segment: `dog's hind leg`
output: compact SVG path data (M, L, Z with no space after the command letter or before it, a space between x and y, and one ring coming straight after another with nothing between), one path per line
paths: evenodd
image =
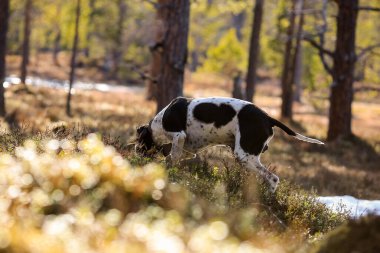
M261 163L259 159L259 157L255 157L252 163L254 167L263 172L263 176L266 180L269 183L271 192L275 192L280 181L278 176L271 172L263 165Z
M279 177L268 170L265 166L261 164L259 156L251 155L245 152L239 146L235 148L234 153L235 156L241 165L250 170L254 171L264 178L269 184L271 192L275 192L279 182Z

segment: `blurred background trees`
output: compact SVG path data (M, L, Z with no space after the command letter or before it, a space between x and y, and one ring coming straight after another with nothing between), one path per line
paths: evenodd
M5 1L1 1L0 6L0 84L4 83L6 72L6 48L8 24L9 12L9 0L3 0ZM0 116L5 116L6 112L5 108L4 93L4 86L0 85Z
M156 100L159 110L174 97L182 94L185 68L188 72L202 72L218 74L228 81L243 80L240 94L252 102L256 86L265 75L279 79L282 87L282 117L292 120L292 108L294 100L299 101L303 90L309 92L322 91L327 95L331 87L329 140L337 139L339 135L350 135L350 107L355 91L379 89L380 77L379 46L380 36L378 32L380 28L379 15L380 2L366 0L348 1L280 0L234 0L202 0L178 3L174 0L151 1L125 0L82 0L79 26L76 67L81 68L94 67L101 79L121 84L148 84L147 98ZM76 6L72 1L56 0L11 0L7 54L22 56L20 77L24 83L27 75L37 75L28 71L28 63L37 65L49 54L54 65L59 67L68 61L74 42ZM352 14L347 20L341 16L350 10ZM349 28L350 38L340 32ZM342 72L348 77L342 81ZM356 29L353 22L357 14ZM56 78L41 71L49 78ZM355 44L355 32L359 38ZM341 47L338 41L348 47ZM347 56L351 62L346 62Z
M256 79L256 73L258 65L259 56L260 50L260 33L262 24L263 14L264 0L256 0L255 6L253 12L254 13L253 18L252 29L250 38L249 57L247 73L246 86L246 98L248 101L252 101L254 95Z
M21 81L24 85L26 83L27 71L27 67L29 63L30 42L31 28L32 0L27 0L25 1L24 14L24 25L23 32L22 53L22 64L21 62L20 70L21 74L20 75Z
M80 19L81 11L81 0L77 0L76 8L75 29L73 45L72 49L70 66L71 68L69 78L69 87L66 106L66 114L71 117L71 100L73 83L74 83L76 64L77 52L78 48L79 32Z

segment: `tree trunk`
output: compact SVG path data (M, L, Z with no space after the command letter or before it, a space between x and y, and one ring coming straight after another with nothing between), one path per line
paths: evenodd
M235 98L240 99L244 99L244 96L242 90L242 82L243 84L242 73L239 71L238 71L233 78L233 88L232 97Z
M79 35L79 24L81 9L81 0L77 0L76 12L75 31L73 45L71 61L71 69L69 79L69 89L67 99L66 110L66 114L71 117L71 92L74 81L75 75L76 62L77 50Z
M251 34L249 54L249 60L247 73L246 86L246 101L252 101L255 92L256 76L257 66L259 57L260 49L260 43L259 45L260 37L260 33L262 21L264 0L257 0L253 11L254 15Z
M328 134L327 138L330 142L339 139L337 138L352 136L351 123L352 113L351 106L353 99L353 88L355 64L356 60L355 47L355 36L358 11L358 0L339 0L335 2L338 4L337 27L337 32L336 45L334 54L333 77L333 83L331 87Z
M304 14L300 13L297 31L296 45L295 49L294 62L294 80L293 80L295 87L294 101L301 102L302 86L301 81L302 83L302 66L303 62L302 61L303 53L302 42L303 32L304 18ZM298 5L299 3L298 9L301 13L303 9L304 0L298 0Z
M247 11L243 10L237 14L232 14L232 24L235 30L236 35L237 39L241 42L243 38L242 31L246 18L246 12Z
M283 118L292 119L292 112L293 90L292 86L293 82L293 55L294 57L293 50L293 42L295 22L295 10L296 0L292 0L292 10L289 17L289 26L287 30L286 46L285 47L284 60L282 76L281 81L282 90L282 94L281 117Z
M0 116L5 116L6 112L5 103L4 91L5 92L3 84L6 76L6 48L8 24L9 12L9 0L1 0L0 3Z
M60 66L58 58L58 54L59 54L61 48L60 47L61 33L60 28L57 28L58 30L54 40L53 57L53 59L54 65L59 66Z
M89 57L90 59L90 50L89 46L91 42L91 40L94 34L94 30L93 24L96 10L95 9L96 0L89 0L89 10L90 8L89 19L88 24L90 25L88 29L88 31L86 37L87 44L85 48L84 49L84 54L88 60Z
M196 72L197 69L199 65L199 53L195 48L191 53L191 62L190 67L189 67L191 72Z
M124 25L125 15L126 17L127 6L125 2L125 0L118 0L118 5L119 13L117 25L117 31L115 43L115 47L113 51L113 74L116 79L119 80L119 70L121 61L123 57L124 49L123 45Z
M25 4L24 21L24 34L22 50L22 54L21 73L21 81L24 85L26 83L27 71L27 67L29 63L30 40L31 28L31 18L32 0L26 0Z
M161 27L157 32L155 44L151 48L153 55L153 60L151 72L153 78L157 79L157 95L156 99L157 103L157 112L163 108L173 99L183 94L183 85L185 68L187 57L187 46L189 26L190 3L189 0L158 0L157 21Z
M153 100L157 101L158 85L158 79L161 74L161 65L163 61L162 59L163 43L165 39L166 33L166 29L165 25L164 20L160 19L159 12L158 9L156 16L156 20L154 24L155 36L154 42L150 47L150 51L152 55L151 65L150 70L150 74L152 78L148 81L146 99L149 100Z

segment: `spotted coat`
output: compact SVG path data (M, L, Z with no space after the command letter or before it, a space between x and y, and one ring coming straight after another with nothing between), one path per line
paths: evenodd
M150 123L149 128L151 136L155 145L162 145L168 143L172 144L169 159L175 163L179 161L184 150L196 153L199 150L205 147L219 144L226 145L231 147L237 160L245 167L258 173L269 182L272 191L275 191L280 179L274 174L265 168L260 161L260 155L268 149L268 145L274 134L273 127L276 126L280 128L290 135L300 140L320 144L324 144L316 139L306 137L295 132L280 122L274 119L262 110L249 102L237 99L220 97L201 98L193 99L179 97L174 100L154 117Z

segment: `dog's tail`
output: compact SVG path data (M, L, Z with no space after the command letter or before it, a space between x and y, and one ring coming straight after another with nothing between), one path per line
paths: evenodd
M316 139L310 138L297 133L291 129L281 122L275 119L270 117L271 123L272 121L273 126L276 126L280 128L284 131L289 135L292 136L297 139L300 140L311 143L319 144L323 145L324 143Z

